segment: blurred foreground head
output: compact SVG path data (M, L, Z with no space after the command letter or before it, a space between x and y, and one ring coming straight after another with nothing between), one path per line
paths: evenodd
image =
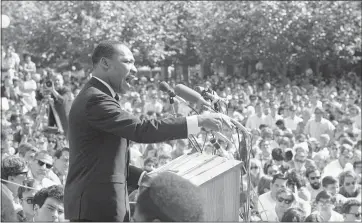
M204 213L203 200L201 196L201 192L198 187L194 185L189 181L173 173L167 172L163 172L154 178L150 184L150 187L141 192L138 197L135 212L132 219L137 222L153 221L170 222L190 222L203 221Z

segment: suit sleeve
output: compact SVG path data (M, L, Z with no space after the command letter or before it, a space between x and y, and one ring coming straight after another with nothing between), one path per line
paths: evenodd
M187 138L187 122L185 117L179 118L168 118L160 120L141 120L135 116L123 110L115 99L107 95L97 94L88 100L86 107L86 115L88 123L93 127L100 130L111 133L138 143L156 143L170 140Z

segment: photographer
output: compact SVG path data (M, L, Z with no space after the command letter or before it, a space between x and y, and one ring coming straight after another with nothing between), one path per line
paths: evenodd
M68 117L72 102L73 96L69 88L63 86L64 82L63 78L61 74L55 74L52 78L48 78L44 81L39 100L42 100L46 96L50 95L54 102L54 110L50 108L48 126L56 126L56 116L59 116L60 122L62 126L65 135L67 136L68 124Z

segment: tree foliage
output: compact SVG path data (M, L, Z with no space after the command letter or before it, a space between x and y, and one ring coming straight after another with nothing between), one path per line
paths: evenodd
M99 2L87 1L2 1L2 12L11 18L11 26L2 32L4 44L13 44L18 48L31 52L43 59L43 64L52 65L62 61L86 65L90 65L90 55L96 43L105 39L114 39L123 41L131 47L139 64L149 66L178 64L193 65L207 60L219 64L239 64L246 61L263 61L266 68L280 72L288 65L303 63L309 60L321 62L338 59L354 61L353 53L357 50L361 51L361 3L346 1L258 1L254 2L242 1L160 1L152 2L144 1L120 2L104 1Z

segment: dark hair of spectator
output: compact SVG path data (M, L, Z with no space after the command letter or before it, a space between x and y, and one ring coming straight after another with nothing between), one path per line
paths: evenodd
M149 163L156 164L157 164L157 159L154 157L151 157L147 158L144 162L144 166L148 165Z
M322 185L323 187L327 187L329 185L338 183L338 180L335 178L331 176L325 176L322 180Z
M265 189L271 190L270 189L270 185L272 181L272 177L264 175L264 176L261 177L259 181L257 191L259 196L265 193Z
M277 120L275 124L278 126L283 125L285 125L284 121L280 119L278 120Z
M12 122L16 120L16 119L20 117L18 114L12 114L10 117L10 122Z
M203 202L200 189L187 180L175 174L168 172L162 172L151 181L150 187L140 193L138 197L136 206L145 217L147 221L152 221L156 219L160 220L162 222L169 222L173 221L180 222L190 221L194 222L203 221L204 217Z
M305 218L304 222L325 222L322 216L318 213L313 213L311 214Z
M298 190L306 185L306 183L301 175L294 170L287 172L287 178L288 178L287 182L287 186L292 186L292 187L296 186Z
M273 160L278 161L283 161L284 159L283 152L281 148L274 148L272 151L271 155Z
M266 161L263 167L263 171L266 176L268 174L268 170L271 166L276 165L275 161L273 160L270 160Z
M308 179L309 177L309 175L314 172L318 171L318 169L314 166L309 166L306 170L305 175Z
M356 199L350 199L346 201L343 205L341 210L343 214L349 214L352 207L355 206L359 207L361 206L361 202Z
M114 55L116 52L115 46L120 45L124 45L124 44L118 41L104 41L100 43L99 43L94 50L92 56L92 62L93 66L96 66L100 61L102 57L106 58L111 59Z
M26 163L24 159L13 155L14 156L8 156L4 158L3 159L1 163L1 179L8 180L8 177L13 176L15 176L19 174L25 169L26 169Z
M40 209L41 208L45 202L47 198L52 198L58 200L59 202L63 202L64 190L62 186L60 185L54 185L46 188L44 188L39 191L34 195L33 204L34 205L38 205Z
M273 185L277 179L286 180L287 180L287 179L286 175L285 175L281 173L278 173L274 175L272 181Z
M305 217L305 212L300 208L289 208L284 214L281 220L281 222L304 222L306 215Z
M64 147L63 149L59 150L58 150L54 153L54 157L56 157L57 159L61 159L60 158L63 154L63 152L68 152L69 154L70 151L68 147Z
M25 186L27 187L23 187L21 185L18 189L18 198L21 199L23 198L23 193L27 192L32 190L33 189L25 188L28 187L33 187L35 182L35 180L33 179L29 179L25 181L24 184Z
M326 200L330 199L334 204L335 200L335 197L334 197L328 192L324 190L323 190L317 194L315 201L318 202L322 199L328 199Z

